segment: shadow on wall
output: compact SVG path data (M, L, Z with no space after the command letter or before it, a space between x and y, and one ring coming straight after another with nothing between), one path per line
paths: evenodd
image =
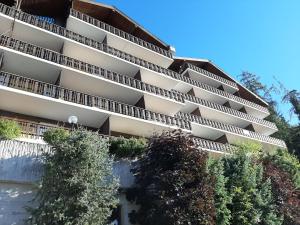
M24 219L29 216L23 206L33 206L31 202L35 194L34 189L32 185L25 184L9 183L4 183L0 182L0 225L24 225Z

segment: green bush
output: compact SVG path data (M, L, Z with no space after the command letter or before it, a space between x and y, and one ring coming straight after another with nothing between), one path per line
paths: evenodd
M4 119L0 119L0 139L11 139L18 138L21 134L21 129L17 122L10 120Z
M124 158L130 158L132 159L136 157L141 156L144 152L147 144L147 140L143 138L131 138L127 139L123 137L112 137L110 140L110 149L109 147L110 154L114 155L117 159Z
M66 140L69 135L69 131L66 130L62 128L56 128L58 129L53 128L48 130L43 134L44 141L53 146L54 145L58 144L58 143L63 141Z

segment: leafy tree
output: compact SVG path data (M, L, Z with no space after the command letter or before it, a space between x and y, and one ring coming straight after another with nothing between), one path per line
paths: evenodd
M295 188L295 183L294 179L292 175L294 170L294 165L290 164L289 159L284 159L287 156L283 156L283 162L277 158L277 154L274 154L274 156L269 156L265 157L263 161L264 167L264 176L270 178L272 185L272 190L274 194L276 204L280 212L284 216L283 225L300 225L300 192L299 188ZM282 156L279 156L280 159Z
M116 196L118 187L117 182L112 173L112 169L113 159L108 155L109 145L107 140L101 138L95 133L80 129L70 133L60 130L50 130L45 133L45 139L52 147L51 153L44 153L44 172L36 199L39 203L36 208L29 208L32 216L28 221L29 224L40 225L102 225L107 224L107 219L111 214L112 208L116 206L117 202Z
M131 214L131 222L135 224L146 225L161 224L165 225L190 224L196 225L209 224L215 224L215 215L213 187L213 182L207 172L206 166L208 154L198 150L194 145L192 139L184 134L180 131L164 132L159 136L155 136L150 139L146 152L141 159L139 166L134 169L137 187L135 192L136 202L141 207L138 211Z

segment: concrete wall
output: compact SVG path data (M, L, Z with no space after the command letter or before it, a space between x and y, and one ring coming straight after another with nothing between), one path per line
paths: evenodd
M33 206L31 202L35 194L33 186L28 184L16 183L10 182L6 183L4 182L0 182L0 225L21 225L25 224L24 221L25 218L28 218L28 214L24 207L27 206Z

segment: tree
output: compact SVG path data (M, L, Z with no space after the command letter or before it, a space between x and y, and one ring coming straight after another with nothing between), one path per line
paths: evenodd
M151 138L145 153L141 159L139 165L133 170L136 178L136 183L135 198L136 202L140 207L139 211L131 213L131 222L135 224L145 225L162 224L166 225L189 224L197 225L208 224L215 224L215 212L213 194L213 182L206 170L207 153L199 150L195 147L191 138L180 131L175 131L171 132L165 132L159 136L155 136Z
M242 84L249 89L266 101L269 105L268 107L270 114L269 116L265 118L267 120L276 124L279 131L271 135L273 137L281 139L285 141L290 152L296 154L300 158L300 125L294 126L290 125L286 119L283 116L277 109L277 102L273 99L272 94L275 93L279 94L279 89L284 91L284 95L282 98L282 102L286 103L290 103L292 105L291 112L297 115L300 122L300 93L295 90L289 92L284 86L284 85L277 81L279 88L274 86L268 87L260 82L259 77L253 74L247 72L243 72L240 76Z
M58 129L45 132L44 138L52 147L51 153L44 153L44 172L38 192L36 200L38 200L38 207L29 209L32 215L28 222L35 225L81 225L85 224L94 225L102 225L107 224L107 220L111 213L112 208L116 206L117 202L116 196L118 188L118 184L112 173L112 169L113 159L108 155L109 148L107 139L101 138L95 133L84 130L78 130L68 133L64 130Z
M300 93L298 91L294 90L290 91L286 91L286 94L283 96L282 101L286 103L290 103L292 105L291 112L297 115L299 121L300 123Z
M238 151L234 154L220 159L220 161L224 166L224 176L227 180L225 187L228 194L231 198L231 201L227 205L228 210L231 212L230 224L256 225L278 225L282 224L282 220L278 213L272 192L272 188L270 180L263 178L263 167L259 160L261 150L257 146L259 145L255 144L249 145L245 144L238 148Z
M279 153L272 156L268 156L264 158L263 162L264 166L264 176L270 178L272 185L272 190L274 194L276 204L280 212L284 216L283 225L300 225L300 210L299 212L300 204L300 192L299 188L295 188L295 182L292 177L291 171L294 171L294 166L289 162ZM299 176L299 167L298 169L298 178ZM278 160L280 158L283 160Z
M216 224L219 225L230 225L231 216L231 212L228 207L229 204L231 204L232 199L229 193L226 188L226 185L228 181L228 178L224 176L224 166L222 161L220 160L214 160L212 157L208 162L208 169L211 174L214 178L215 179L215 183L214 190L215 188L214 199L216 211Z

